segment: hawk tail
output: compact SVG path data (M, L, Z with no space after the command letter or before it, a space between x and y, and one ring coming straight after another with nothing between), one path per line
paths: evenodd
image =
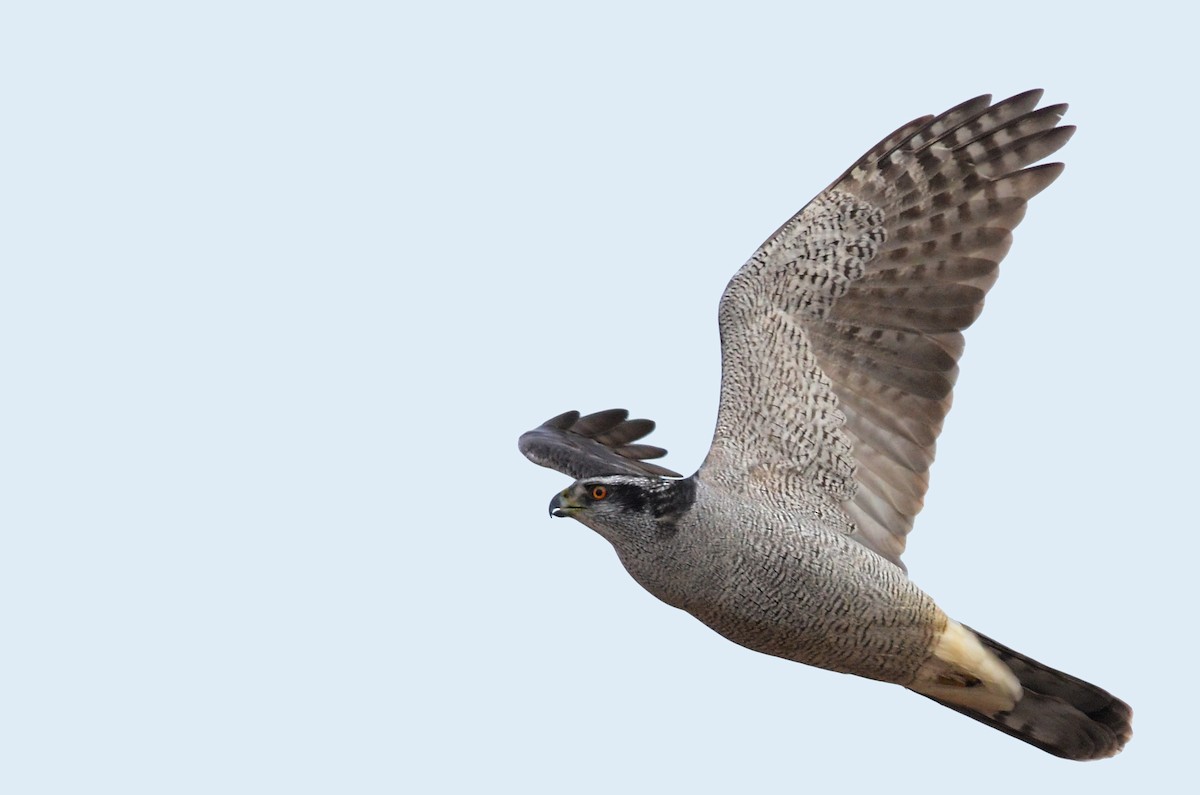
M984 647L994 654L1017 676L1024 693L1012 710L990 714L929 696L939 703L1059 757L1076 760L1087 760L1111 757L1120 751L1132 735L1132 710L1127 704L1101 688L1028 658L982 635L975 633Z

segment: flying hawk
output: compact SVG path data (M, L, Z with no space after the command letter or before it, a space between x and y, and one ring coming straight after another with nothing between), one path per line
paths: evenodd
M518 446L529 459L578 479L550 501L551 515L574 518L607 538L634 579L662 601L686 611L736 644L790 660L901 685L1053 754L1079 760L1114 756L1131 736L1131 708L1102 689L1027 658L951 619L907 577L900 555L925 493L937 436L949 409L965 330L977 317L1029 200L1061 174L1062 163L1032 165L1065 145L1075 128L1058 125L1067 105L1037 107L1042 91L1030 91L993 104L989 95L969 100L936 117L917 118L885 138L769 238L731 279L719 304L722 374L720 405L712 447L699 470L687 479L651 462L666 451L639 442L655 425L616 409L584 417L569 411L522 435Z

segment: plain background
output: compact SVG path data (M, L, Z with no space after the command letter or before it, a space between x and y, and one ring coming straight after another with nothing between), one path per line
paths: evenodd
M0 342L3 351L0 591L0 789L7 793L378 792L1119 792L1189 780L1196 736L1195 455L1196 133L1194 24L1157 3L1061 10L1049 3L500 4L496 3L44 3L7 6L1 21ZM802 667L742 650L639 590L602 540L578 524L546 518L547 500L567 479L526 463L514 446L519 433L564 410L623 406L657 420L668 466L690 473L705 455L715 415L719 368L715 307L726 280L761 240L880 138L905 121L987 91L1002 97L1037 85L1072 105L1066 175L1034 202L969 344L926 504L905 556L912 576L954 616L1031 655L1107 687L1135 706L1135 739L1118 759L1084 765L1057 760L901 689Z

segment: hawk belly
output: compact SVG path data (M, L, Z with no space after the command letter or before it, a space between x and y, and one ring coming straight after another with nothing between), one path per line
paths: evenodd
M819 667L905 685L913 683L921 666L930 658L949 620L928 595L912 584L903 571L845 536L820 530L766 524L747 533L744 518L739 530L726 536L704 531L708 523L682 523L674 537L646 556L617 550L632 576L659 599L688 612L726 638L752 650Z

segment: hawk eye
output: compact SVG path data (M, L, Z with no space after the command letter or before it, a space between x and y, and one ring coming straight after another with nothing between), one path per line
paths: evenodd
M592 488L591 495L594 500L603 500L607 496L608 492L605 486L601 485L597 485Z

